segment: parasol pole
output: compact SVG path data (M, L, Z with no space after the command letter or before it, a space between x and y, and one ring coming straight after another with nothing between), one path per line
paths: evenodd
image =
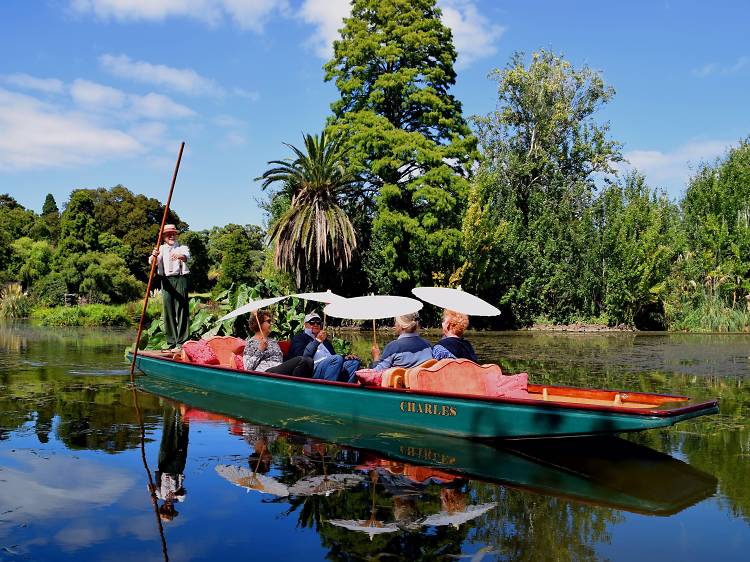
M372 320L373 332L373 341L374 345L377 345L376 332L376 320L374 319Z
M133 356L130 371L130 380L132 386L134 383L134 373L137 355L142 333L145 316L153 278L157 263L159 257L155 257L152 261L141 315L135 345L133 351ZM157 241L157 248L161 243L162 235L167 219L173 192L185 144L184 140L180 146L168 196L165 207Z
M261 326L257 312L257 309L253 311L254 316L256 320L262 340L266 339L262 331L262 326Z

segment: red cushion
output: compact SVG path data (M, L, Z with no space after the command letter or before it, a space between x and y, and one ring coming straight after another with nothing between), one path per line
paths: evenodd
M236 354L233 356L234 362L234 368L237 370L245 370L244 362L244 358L243 355Z
M219 365L219 359L205 340L202 339L197 341L189 341L183 344L182 348L189 360L194 363L210 365Z
M290 340L280 340L277 342L281 351L284 356L287 356L289 352L290 348L291 342Z
M378 371L374 369L361 369L357 371L356 370L355 374L359 382L367 386L381 386L382 381L383 373L382 371Z

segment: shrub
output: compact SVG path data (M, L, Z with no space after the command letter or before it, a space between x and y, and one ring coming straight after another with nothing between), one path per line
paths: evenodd
M29 299L23 292L20 284L16 283L11 283L4 288L0 293L0 317L5 318L24 318L28 316L31 308Z
M62 275L56 272L53 272L38 280L32 287L31 296L32 302L37 305L45 307L49 307L60 306L64 304L64 296L67 292L67 286Z

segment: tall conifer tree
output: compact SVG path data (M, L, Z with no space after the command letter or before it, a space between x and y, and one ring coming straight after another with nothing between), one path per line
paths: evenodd
M332 106L331 128L346 135L351 146L349 153L350 165L363 179L363 200L370 203L372 233L361 233L360 239L372 241L364 264L377 290L403 293L416 284L429 284L456 265L461 245L461 219L467 188L466 178L476 154L476 141L461 113L461 104L448 92L456 77L453 67L456 57L450 30L440 22L440 11L433 0L353 0L351 17L345 19L340 39L334 43L334 57L326 65L326 80L334 80L341 96Z

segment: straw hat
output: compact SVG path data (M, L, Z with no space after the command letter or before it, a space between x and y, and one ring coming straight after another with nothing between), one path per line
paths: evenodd
M174 224L166 224L163 230L162 234L163 238L165 236L172 233L177 234L180 233Z

